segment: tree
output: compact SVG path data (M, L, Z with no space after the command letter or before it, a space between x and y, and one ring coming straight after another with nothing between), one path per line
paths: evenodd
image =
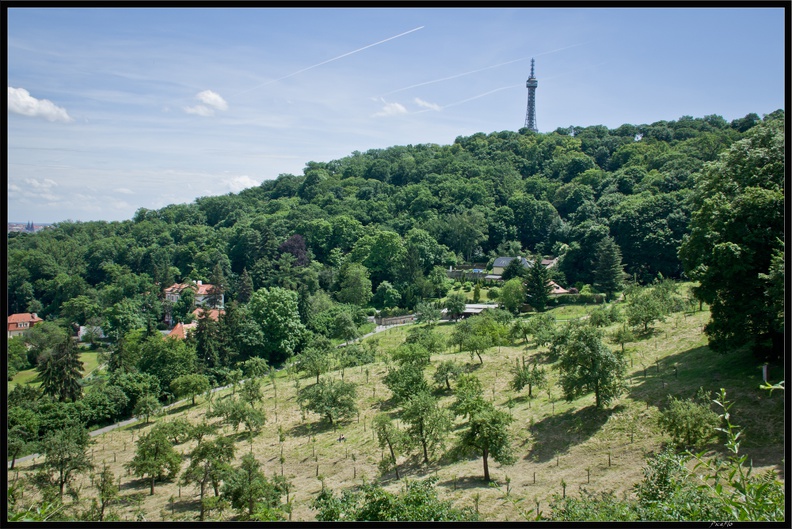
M483 359L482 354L494 344L492 337L488 335L478 334L474 334L467 342L467 347L469 348L471 361L475 353L479 359L481 364L483 365Z
M464 313L466 303L466 299L464 295L460 293L452 293L447 298L445 304L449 317L455 320Z
M195 331L192 335L195 341L196 353L197 358L202 365L206 368L219 368L222 364L222 340L221 336L220 323L212 319L209 311L201 307Z
M97 497L91 500L96 505L98 522L102 522L105 518L105 512L109 506L117 501L119 497L119 489L116 484L115 477L113 473L105 463L101 471L98 475L94 476L93 481L97 490Z
M209 379L205 375L197 374L182 375L171 382L170 389L176 397L190 396L192 399L192 405L195 406L195 399L196 395L204 393L210 389Z
M247 519L253 517L257 504L263 503L268 507L277 511L278 519L283 519L280 500L285 491L282 485L276 480L270 481L260 469L261 465L251 452L243 456L239 467L229 473L224 483L221 494L229 499L231 505L235 508Z
M178 301L175 302L172 307L172 316L174 322L189 323L192 319L192 312L195 306L195 290L191 287L187 287L180 292Z
M534 364L532 368L526 367L524 360L521 366L517 360L516 365L512 369L513 378L510 384L511 389L519 392L526 386L528 386L528 397L532 399L532 389L534 385L540 388L545 387L547 380L546 371Z
M332 352L332 345L328 339L323 337L316 337L310 346L301 352L297 359L299 369L310 376L315 376L318 384L320 375L330 370L333 361Z
M470 417L478 409L486 404L483 394L483 388L481 382L475 375L466 373L460 375L457 380L457 388L455 392L455 400L450 407L451 411L457 416Z
M625 324L616 329L612 334L611 337L612 342L620 345L622 354L626 353L625 352L625 344L636 340L635 335L630 327Z
M509 426L514 419L507 413L497 409L490 403L485 401L472 411L467 427L460 436L460 444L462 448L475 451L483 458L484 479L490 482L490 476L488 462L490 455L497 462L504 464L512 464L515 460L511 446L511 438L509 432Z
M298 402L307 409L324 417L333 425L338 421L349 417L357 413L356 396L356 384L337 380L322 380L316 384L302 388L298 393Z
M748 131L745 138L735 143L715 162L706 166L698 178L693 196L694 211L691 219L689 236L684 239L679 251L687 276L701 284L695 291L697 298L710 305L711 319L705 328L712 350L725 351L744 345L752 347L757 354L781 359L783 352L783 332L775 313L776 303L768 298L766 282L760 274L768 275L776 251L780 249L784 239L785 119L783 113L760 123Z
M376 433L380 448L388 448L391 456L393 467L395 471L397 480L400 478L395 450L404 443L404 434L395 426L390 418L385 413L379 413L374 418L372 422L372 427Z
M180 418L162 421L155 424L152 429L162 433L175 445L183 443L193 438L194 428L186 419Z
M150 495L154 494L155 480L172 479L177 475L181 464L181 456L173 447L170 441L162 431L154 430L139 437L135 455L131 461L124 466L136 475L150 478Z
M595 395L597 409L607 405L624 391L624 377L626 370L626 364L622 355L612 351L602 343L600 331L588 325L578 325L568 329L568 335L564 343L560 348L560 356L558 367L560 374L560 383L566 400L570 401L592 391Z
M515 279L522 280L526 275L527 271L523 263L522 258L518 256L512 259L504 269L501 275L501 279L505 282Z
M391 353L391 357L398 365L402 366L410 364L415 365L423 369L430 364L431 356L431 352L424 345L418 341L420 334L413 334L412 336L408 335L407 341L396 348Z
M528 269L525 278L525 289L527 301L534 309L540 312L544 311L548 302L551 289L549 272L541 262L541 256L536 256L532 264Z
M87 431L79 426L74 426L55 431L49 432L42 441L41 446L45 455L44 467L47 471L55 473L55 481L59 489L59 497L62 499L65 486L73 480L76 474L89 470L92 466L87 452L87 448L91 441Z
M256 403L261 401L263 398L260 379L250 378L243 382L240 392L240 398L245 402L252 407L254 407Z
M149 418L153 415L155 415L162 410L162 406L158 399L153 394L146 394L139 399L138 399L133 411L134 416L144 416L147 424L149 423Z
M245 375L250 378L258 378L264 376L269 370L270 366L265 359L258 357L251 357L242 364Z
M450 380L455 379L464 372L464 368L459 364L451 360L446 360L439 364L433 376L433 379L438 386L445 386L447 390L451 390Z
M424 377L423 371L424 367L417 363L409 362L397 367L389 367L383 381L392 393L392 399L395 404L399 404L406 401L413 395L424 390L428 391L429 387Z
M451 428L451 419L447 411L439 406L437 399L426 391L421 391L410 397L404 405L402 418L408 425L405 440L408 445L420 443L423 453L424 463L429 465L429 455L444 446L446 436Z
M334 320L334 336L341 338L347 343L350 343L358 337L358 329L351 312L344 311L337 314Z
M236 432L241 424L245 423L248 418L249 412L253 409L240 400L224 399L214 401L206 415L206 418L223 417L223 422L229 425ZM258 417L253 417L248 421L253 426L257 426L252 422L257 421Z
M213 441L201 440L190 453L190 462L183 472L181 478L181 483L185 485L190 484L196 484L199 488L199 492L201 508L200 513L200 520L205 521L205 498L206 485L213 484L216 497L218 493L218 486L224 476L232 470L230 464L234 456L234 445L231 439L224 437L219 437Z
M594 276L594 286L598 291L606 294L606 298L609 302L615 293L622 288L624 274L620 249L611 236L607 236L598 244L595 263Z
M11 380L16 373L28 367L29 363L27 357L27 347L25 346L24 337L18 336L8 340L7 347L8 369L8 380Z
M144 329L138 329L126 333L118 338L113 349L110 354L107 363L109 372L128 373L134 371L142 353L142 345L145 333Z
M38 423L34 414L31 420L27 421L27 424L23 423L11 426L11 417L9 417L9 427L7 431L7 454L11 459L11 464L9 469L13 470L15 463L17 457L27 451L36 444L38 437ZM17 409L23 412L26 411L31 412L18 407L9 409L9 415L11 415L11 410ZM35 427L35 431L31 430Z
M375 293L372 299L372 304L379 309L397 307L401 299L401 295L397 289L388 281L383 281L378 285Z
M293 355L297 347L301 342L306 331L305 327L300 320L297 304L297 293L273 286L270 290L263 288L255 292L249 303L250 313L253 318L259 325L263 334L267 338L262 345L264 356L272 363L285 360Z
M65 329L53 322L43 321L28 329L24 334L24 341L29 347L27 357L30 364L36 365L40 356L57 348L58 344L63 344L68 337Z
M457 323L453 328L447 343L451 346L458 345L459 347L459 352L462 352L464 347L467 347L467 342L473 335L473 326L468 318Z
M82 389L80 382L82 375L83 364L79 359L79 355L73 339L67 335L50 353L46 353L40 358L36 369L38 373L37 378L40 382L44 393L53 397L62 402L69 401L76 402L82 396Z
M252 280L245 267L243 270L238 283L236 299L239 303L247 303L250 299L254 291L254 288Z
M369 272L367 268L361 264L352 262L348 262L343 265L339 274L339 290L336 295L339 301L343 303L347 303L359 306L364 306L368 303L372 296L372 284L369 278Z
M161 335L157 334L146 339L142 344L141 353L137 366L141 372L153 375L158 379L160 387L164 390L169 387L172 381L183 375L195 373L196 369L196 349L186 341L172 338L163 339Z
M677 446L700 447L714 436L720 423L719 417L710 407L710 396L701 389L696 399L681 399L671 396L667 406L660 414L659 422L662 428L670 435Z
M226 282L221 265L218 261L214 266L210 280L211 287L205 300L208 305L213 308L217 308L222 307L223 304L224 294L226 290Z
M626 314L629 323L634 326L643 324L644 332L648 332L650 324L657 320L663 320L665 311L660 299L651 288L645 287L630 295L627 301Z
M521 277L515 277L505 282L500 291L499 300L505 309L514 314L518 314L521 306L524 302L526 294Z
M416 323L425 323L430 326L435 325L441 318L442 314L439 308L434 303L424 302L418 302L415 307Z

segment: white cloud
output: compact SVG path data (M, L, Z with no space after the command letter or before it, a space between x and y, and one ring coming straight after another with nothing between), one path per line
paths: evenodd
M54 181L50 179L44 179L42 182L34 178L28 178L24 181L31 187L42 190L46 190L59 185Z
M386 103L380 111L371 115L374 117L386 117L404 114L408 113L406 109L403 105L393 102L395 103Z
M185 107L184 111L189 114L193 114L205 117L214 116L214 110L210 108L203 105L197 105L193 107Z
M190 114L193 114L205 117L213 116L216 110L224 111L228 109L228 103L218 94L210 90L205 90L196 94L195 98L202 103L191 107L185 107L184 111Z
M127 188L117 188L113 190L118 193L130 195L134 194L135 193L131 190Z
M421 107L433 110L439 111L443 108L439 105L434 103L430 103L423 100L417 97L414 100L416 104L420 106Z
M226 101L218 94L210 90L206 90L197 94L196 97L198 100L205 104L220 110L224 111L228 109L228 105Z
M42 117L52 122L58 121L67 122L73 121L65 109L57 106L52 102L46 99L37 99L31 96L27 89L8 87L8 110L21 115L33 117Z
M226 183L231 192L236 193L248 188L253 187L260 185L260 182L257 181L246 175L238 176L233 178Z

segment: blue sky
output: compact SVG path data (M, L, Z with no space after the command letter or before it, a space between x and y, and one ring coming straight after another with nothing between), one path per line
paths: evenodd
M717 114L730 121L752 112L763 115L785 106L784 10L780 8L519 8L372 8L230 9L10 8L8 14L8 219L12 221L125 220L141 207L156 209L172 203L191 203L196 197L237 192L284 173L301 174L307 161L328 161L371 149L419 143L451 144L457 136L520 129L524 124L531 57L536 59L538 129L542 133L569 126L638 124Z

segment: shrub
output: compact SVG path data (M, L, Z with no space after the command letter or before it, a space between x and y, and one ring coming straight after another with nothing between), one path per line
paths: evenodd
M680 399L671 397L667 408L660 415L659 422L662 428L670 435L677 446L687 446L698 447L710 440L715 435L719 422L719 417L710 407L706 400L702 402L697 402L692 399ZM704 400L705 394L700 390L699 395L700 400Z

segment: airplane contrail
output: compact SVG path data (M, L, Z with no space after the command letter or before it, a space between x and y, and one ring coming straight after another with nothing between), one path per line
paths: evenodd
M529 59L529 58L542 56L558 52L586 44L584 43L580 43L550 51L544 52L528 57L524 57L482 68L442 78L432 80L396 89L378 96L381 97L413 88L435 83L454 79L492 69L517 62Z
M508 89L517 88L523 86L522 82L521 84L505 86L488 91L453 103L451 103L442 107L443 109L455 106L477 99L488 95L493 93Z
M302 69L277 79L271 80L248 89L237 93L236 96L286 79L312 69L329 63L346 57L375 46L403 36L424 28L426 26L420 26L413 29L371 44L365 46L327 60Z

